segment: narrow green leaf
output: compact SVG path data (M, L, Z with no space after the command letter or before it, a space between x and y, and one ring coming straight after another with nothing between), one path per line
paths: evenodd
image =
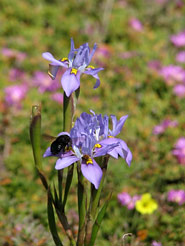
M65 190L63 202L63 211L64 211L68 195L70 187L72 182L73 174L74 164L73 164L69 166L68 169L67 177L66 181Z
M49 227L54 241L56 246L63 246L63 245L59 237L57 230L55 219L53 207L52 202L53 201L52 196L50 189L49 187L48 192L48 202L47 206L48 216Z
M42 172L38 169L37 168L38 173L43 185L47 191L48 189L48 184L46 179L43 173L40 173Z
M60 204L59 203L59 199L56 189L55 185L53 183L54 195L54 203L58 205L57 206L58 208Z
M106 212L107 207L110 201L112 194L110 194L108 198L105 202L100 211L98 214L98 215L93 226L92 231L91 238L89 246L93 246L95 242L97 235L99 229L104 216Z
M41 148L41 111L40 106L36 105L32 107L31 123L30 126L30 136L33 152L33 153L35 164L38 170L41 170L42 168Z

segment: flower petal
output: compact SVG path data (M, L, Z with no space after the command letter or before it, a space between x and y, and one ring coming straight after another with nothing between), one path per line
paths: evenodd
M93 68L88 68L88 69L83 72L83 73L88 74L94 76L95 75L102 70L104 70L104 68L97 68L91 69Z
M97 48L97 44L95 43L91 52L89 56L89 62L88 60L89 64Z
M119 139L120 141L121 146L124 154L124 157L128 165L130 166L132 159L132 154L130 150L127 145L123 140Z
M50 147L48 147L43 155L44 159L46 157L53 156L53 154L51 152Z
M95 79L96 77L96 82L93 88L95 89L99 87L100 83L100 78L99 80L98 72L99 72L105 68L97 68L93 69L91 68L87 68L89 69L83 72L86 74L88 74L94 77Z
M62 62L54 58L52 54L48 52L44 52L43 54L42 52L42 57L47 60L52 62L52 65L57 66L62 66L67 68L69 66L64 62Z
M112 122L113 128L112 132L111 130L110 133L113 137L114 136L118 135L120 133L123 126L125 122L128 117L128 115L122 116L118 122L117 121L116 117L115 115L111 115Z
M70 68L66 70L66 71L63 75L61 79L61 83L64 90L68 98L70 96L72 92L79 88L80 84L80 74L79 70L75 76L75 74L71 74L71 70Z
M72 155L71 156L60 158L57 160L55 167L56 170L59 170L69 166L75 162L79 160L79 158L75 157L77 156Z
M94 159L91 160L93 160L93 164L87 164L83 162L82 162L81 166L81 170L84 177L88 180L94 185L97 190L101 181L102 175L102 171L101 169Z
M70 137L70 134L67 132L61 132L56 136L67 135Z
M99 142L98 143L102 145L107 145L111 146L110 145L114 146L115 145L112 145L117 143L117 144L114 148L109 151L108 150L108 154L117 159L119 155L126 160L127 164L130 166L132 158L132 154L126 143L121 139L115 138L106 138L108 139L104 139Z

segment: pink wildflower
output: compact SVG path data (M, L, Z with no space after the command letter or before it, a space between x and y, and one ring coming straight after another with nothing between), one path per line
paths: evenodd
M162 121L159 125L155 126L153 130L153 134L157 135L163 133L167 128L172 127L176 127L178 124L179 123L175 120L173 121L169 119L166 119Z
M172 35L171 37L171 41L176 47L180 47L185 46L185 30L183 30L183 31L175 35Z
M143 26L141 22L136 18L135 19L134 17L130 19L129 24L133 30L134 29L136 31L141 32L143 30Z
M185 191L183 190L172 190L168 192L168 201L175 202L179 204L179 205L183 205L181 204L185 203Z
M185 137L180 137L182 138L179 138L175 145L173 152L172 150L173 155L175 155L177 159L180 164L185 165Z

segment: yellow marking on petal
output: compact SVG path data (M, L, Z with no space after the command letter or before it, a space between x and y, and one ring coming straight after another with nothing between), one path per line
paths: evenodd
M84 155L83 158L86 162L87 166L89 164L93 164L93 161L91 157L87 155Z
M87 68L95 69L95 67L91 65L87 66Z
M49 71L48 70L48 74L53 80L55 78L53 74Z
M95 143L94 148L101 148L103 146L100 144L96 144Z
M59 60L62 62L69 61L67 60L69 59L65 57Z
M114 138L114 136L108 136L108 138Z
M73 150L71 146L67 146L65 147L65 151L69 152L67 151L72 151Z
M86 164L93 164L93 162L91 158L89 156L89 158L86 162Z
M76 75L78 70L74 68L72 68L70 73L73 74L75 74Z

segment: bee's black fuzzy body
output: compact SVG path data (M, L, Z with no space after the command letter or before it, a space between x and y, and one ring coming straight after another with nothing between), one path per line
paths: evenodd
M50 147L51 151L52 154L55 155L59 154L62 151L64 153L66 149L66 147L70 147L72 146L72 142L70 137L67 135L59 135L61 136L57 137L55 141L53 141Z

